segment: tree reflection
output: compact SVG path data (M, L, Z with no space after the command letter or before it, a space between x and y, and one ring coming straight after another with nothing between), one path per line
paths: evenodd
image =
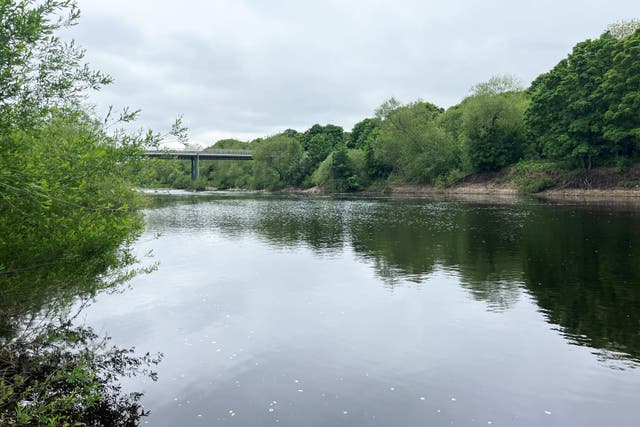
M140 403L142 393L123 393L119 379L140 374L155 380L157 376L149 367L160 362L161 355L136 355L132 349L109 346L109 337L99 336L89 327L76 324L76 318L96 293L116 291L135 274L154 268L129 268L133 259L122 259L119 267L106 266L99 260L85 259L81 264L55 263L23 271L0 275L0 425L93 425L136 426L147 413ZM124 251L120 256L129 257L128 251Z
M640 219L637 213L626 211L607 211L595 212L587 208L544 207L534 211L523 234L524 250L523 257L527 288L550 322L561 325L566 334L573 342L607 350L623 352L637 359L640 355L640 248L636 245L640 240Z
M640 248L640 214L631 210L534 203L499 205L409 200L293 202L293 209L286 203L264 206L250 225L253 231L279 245L306 244L321 252L340 250L344 244L350 244L357 256L370 265L385 285L391 288L407 283L424 283L430 274L443 268L455 271L464 287L474 299L485 301L489 310L507 310L526 292L537 303L548 322L560 325L564 334L571 342L605 350L613 358L616 351L640 360Z

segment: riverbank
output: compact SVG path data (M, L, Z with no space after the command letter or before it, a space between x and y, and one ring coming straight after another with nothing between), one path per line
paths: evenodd
M400 184L390 186L389 193L397 195L448 195L463 196L474 195L493 196L503 198L527 194L537 197L551 199L579 199L599 201L614 200L640 200L640 165L636 164L621 172L612 167L605 167L588 170L564 170L543 164L525 163L501 171L469 175L453 185L445 188L428 185L418 185Z
M640 202L640 164L631 165L624 171L619 171L614 167L603 167L590 170L581 170L561 169L550 163L524 162L501 171L470 174L448 187L444 187L425 184L393 183L369 187L353 194L377 196L386 195L413 197L452 197L466 199L478 198L496 200L516 199L524 195L553 200L576 200L600 202ZM316 186L308 188L287 187L276 192L287 194L308 195L332 194ZM211 187L183 190L188 191L212 191L264 193L268 191L235 188L229 189L219 189ZM168 189L149 189L145 192L155 193L166 191Z

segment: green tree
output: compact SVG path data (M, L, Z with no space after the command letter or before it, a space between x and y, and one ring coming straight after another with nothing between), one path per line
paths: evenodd
M255 184L256 188L264 188L272 190L279 189L288 186L295 186L301 183L301 168L304 154L302 146L297 140L281 134L267 138L256 144L253 156L254 160L253 165Z
M345 145L340 145L323 161L314 173L312 177L312 182L321 187L327 191L336 192L341 192L356 191L368 184L365 161L365 153L361 150L347 149Z
M434 183L438 178L443 178L451 171L460 168L460 153L454 141L443 129L438 126L437 118L441 115L443 110L430 103L420 101L392 109L390 105L396 105L393 99L384 104L377 112L382 121L379 134L374 144L374 155L379 164L391 167L394 174L402 180L415 183Z
M508 92L502 93L490 90L486 86L480 91L476 91L476 94L464 100L456 111L460 111L462 120L461 132L457 135L463 139L467 159L473 171L487 171L498 170L516 162L523 157L526 147L526 135L523 117L528 104L527 94L523 92Z
M130 245L143 228L142 216L136 211L140 196L131 189L127 174L141 158L141 146L157 141L157 134L133 134L118 130L109 130L105 124L132 120L137 113L125 110L117 120L97 120L81 106L86 89L97 88L110 82L110 77L91 69L82 62L84 52L73 43L63 43L55 33L77 21L79 14L74 0L0 0L0 302L0 330L9 334L0 341L0 425L135 425L144 412L138 402L141 395L136 392L127 399L116 382L121 376L133 374L145 365L146 358L131 357L128 350L96 348L89 342L97 337L90 332L70 329L71 322L58 323L42 330L24 321L27 317L43 323L48 321L41 312L44 305L51 311L60 308L61 301L70 304L76 295L93 295L105 286L119 283L131 275L125 268L135 262ZM15 331L27 329L23 337L15 337ZM28 303L24 306L10 306L17 301Z
M76 22L79 13L73 1L5 1L0 2L0 251L1 269L12 271L35 268L54 262L76 262L84 257L104 257L104 268L119 263L118 249L123 241L130 240L140 231L142 223L135 209L135 197L126 182L125 171L140 158L142 145L153 140L155 135L130 134L117 130L109 135L102 124L80 109L84 91L110 82L110 77L91 70L82 61L84 52L73 43L64 43L54 34L59 30ZM131 120L136 115L125 110L119 118L124 121Z
M104 132L99 123L82 113L55 113L37 132L16 130L3 139L7 145L0 156L0 184L3 189L0 207L0 258L8 271L49 265L53 260L57 263L76 263L86 259L104 258L104 267L119 265L119 249L123 241L130 241L141 230L142 220L135 210L137 195L131 191L126 172L127 166L138 160Z
M223 139L216 142L211 146L204 149L205 153L207 151L223 149L236 150L249 150L249 144L250 143L234 139Z
M22 1L2 0L0 4L0 129L33 126L46 115L48 110L54 106L77 104L87 89L91 88L95 89L111 82L110 77L98 71L92 70L83 62L84 51L74 43L63 43L55 32L78 22L79 12L74 0L46 0L42 1L26 0Z
M369 145L370 145L377 135L378 129L381 123L379 118L365 118L365 119L355 124L349 137L347 144L348 148L357 149L363 149Z
M297 139L301 138L301 134L297 131L289 128L282 132L282 134L288 137L292 138Z
M632 28L636 28L635 32L625 36L625 32L621 30L615 33L621 35L616 44L611 65L594 96L603 100L606 104L606 110L604 114L603 137L613 145L612 149L615 155L631 157L640 152L640 28L640 24L636 20L635 25L624 26L628 33Z
M344 142L344 132L342 127L329 124L325 126L315 124L303 134L301 138L304 149L308 154L309 160L308 171L313 171L317 166L321 162L331 153L333 149Z
M613 151L603 136L604 118L608 108L605 99L600 92L600 85L612 64L617 39L609 33L605 33L598 39L585 41L577 44L570 55L564 59L550 71L538 77L530 86L531 102L526 114L526 121L537 144L540 155L550 159L571 160L588 169L596 162L609 157Z

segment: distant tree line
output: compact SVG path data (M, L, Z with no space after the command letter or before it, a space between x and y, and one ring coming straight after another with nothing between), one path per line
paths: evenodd
M254 150L254 162L213 162L203 165L202 176L196 187L275 189L318 185L329 191L343 192L395 183L450 185L468 174L499 170L523 161L551 162L562 168L585 168L613 164L623 168L638 158L640 144L640 20L611 25L599 38L578 43L571 53L550 71L540 76L525 90L513 76L497 76L472 88L468 97L446 110L423 100L403 104L392 98L381 105L373 117L357 122L350 133L338 126L317 124L303 132L288 129L279 134L249 142L224 139L210 148L240 148ZM183 188L191 186L188 161L149 161L137 173L140 185L161 185Z

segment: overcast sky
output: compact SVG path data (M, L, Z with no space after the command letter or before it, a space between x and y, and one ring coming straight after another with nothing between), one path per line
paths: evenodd
M350 130L354 123L373 114L374 109L391 95L406 103L420 98L446 108L466 97L471 86L497 74L514 74L526 84L566 56L577 41L597 37L610 22L640 17L639 0L465 0L365 0L333 0L315 1L293 0L78 0L82 15L79 25L72 30L72 35L86 50L89 64L113 76L115 83L90 97L101 112L109 105L142 109L139 125L165 131L178 114L183 114L192 141L206 147L220 138L252 139L292 128L302 131L317 123L333 123Z

